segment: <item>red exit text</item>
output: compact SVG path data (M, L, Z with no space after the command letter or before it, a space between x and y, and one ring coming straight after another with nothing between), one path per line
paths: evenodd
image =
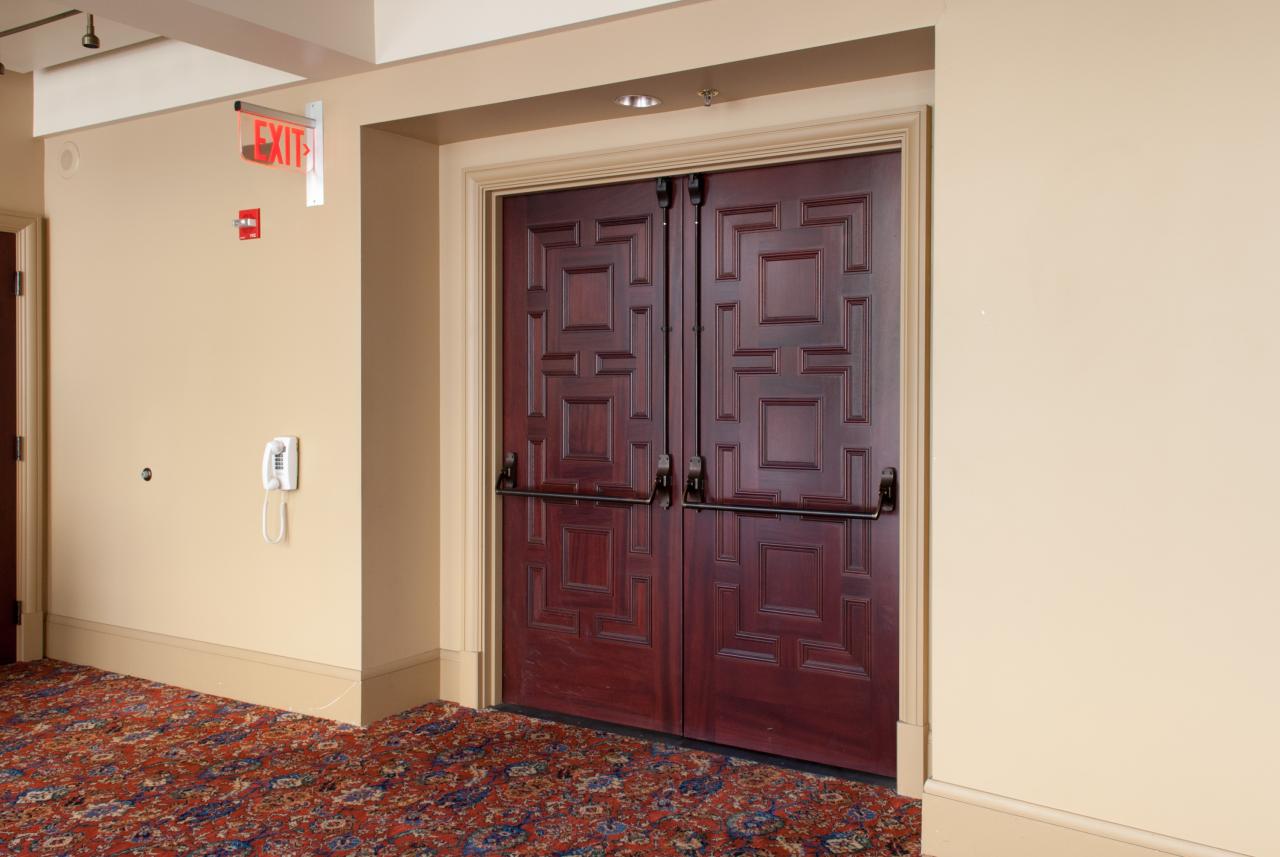
M309 168L309 158L311 148L306 141L307 129L288 123L254 116L252 120L252 133L249 141L242 141L242 153L246 160L261 164L305 171Z

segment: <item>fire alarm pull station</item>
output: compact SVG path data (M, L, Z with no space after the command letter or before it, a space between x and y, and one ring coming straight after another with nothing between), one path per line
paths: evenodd
M308 207L324 205L323 179L323 105L321 101L307 102L304 115L289 113L238 100L234 104L239 128L239 148L241 159L250 163L302 173L306 175L306 203Z
M233 225L237 227L239 240L260 239L261 225L260 209L244 209L239 211L239 216L233 221Z

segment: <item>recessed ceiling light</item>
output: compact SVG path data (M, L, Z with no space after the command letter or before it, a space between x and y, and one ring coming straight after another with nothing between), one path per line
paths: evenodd
M661 100L655 96L640 94L629 94L619 96L614 99L615 103L621 106L641 109L654 107L661 104Z

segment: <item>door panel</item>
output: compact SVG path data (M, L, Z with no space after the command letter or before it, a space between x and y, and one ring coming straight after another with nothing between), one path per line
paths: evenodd
M663 260L662 215L652 182L506 198L504 202L504 449L517 454L520 487L626 496L648 495L664 444L663 427L668 416L662 389ZM504 701L673 733L681 730L679 521L675 510L507 497L503 499Z
M11 663L16 659L17 630L10 605L17 598L16 559L17 466L12 454L0 455L0 663ZM1 431L11 438L15 434L17 422L16 301L7 295L0 303L0 423ZM0 232L0 284L12 284L16 269L16 237L11 233Z
M898 464L900 158L892 153L707 176L701 240L703 344L701 423L710 499L715 502L873 508L879 471ZM868 522L703 511L686 513L685 590L685 732L691 737L880 773L893 774L898 694L898 530L895 516Z
M691 204L688 178L675 180L670 229L665 231L653 181L506 198L503 203L503 449L516 454L519 488L643 497L651 490L659 454L670 451L678 467L698 448L705 461L707 501L824 508L874 507L880 472L899 465L900 156L884 154L707 175L702 210ZM544 500L503 497L503 701L883 774L895 772L898 693L898 525L896 515L868 521L688 510ZM664 295L670 290L670 394L664 381Z

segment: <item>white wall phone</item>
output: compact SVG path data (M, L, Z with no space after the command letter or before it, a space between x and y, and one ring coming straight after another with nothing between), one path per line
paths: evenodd
M271 491L287 492L296 490L298 482L298 438L290 436L281 436L269 441L264 448L262 469L263 485L265 493L262 511L262 532L264 540L269 544L279 544L285 539L287 530L287 519L286 515L287 499L282 495L279 513L279 534L274 538L270 537L268 525L268 513Z

